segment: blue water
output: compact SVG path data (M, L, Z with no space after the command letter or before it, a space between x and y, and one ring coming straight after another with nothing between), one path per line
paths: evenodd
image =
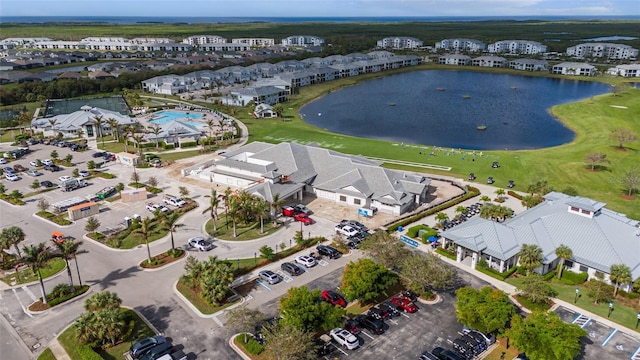
M151 123L163 125L171 122L177 120L181 120L183 123L199 128L204 126L204 124L197 122L192 121L188 121L188 119L202 119L204 114L195 113L191 113L187 114L184 112L180 112L165 110L154 113L155 118L149 122Z
M596 82L462 71L433 71L408 72L367 81L336 91L306 105L299 112L306 122L333 132L361 137L408 143L480 150L501 149L529 149L556 146L572 141L576 134L550 115L549 110L554 105L571 102L609 92L611 86ZM476 130L479 125L488 126L485 131Z
M406 22L410 21L421 22L440 22L444 21L451 22L488 21L494 20L499 21L510 20L517 21L540 20L552 21L569 20L640 20L640 15L631 15L613 16L609 15L595 16L552 16L532 15L530 16L450 16L412 17L408 16L398 17L389 16L385 17L196 17L160 16L156 17L142 16L126 16L122 17L116 16L1 16L0 23L35 23L58 22L100 22L120 24L151 23L239 23L256 22L279 23L326 22L346 23L351 22Z

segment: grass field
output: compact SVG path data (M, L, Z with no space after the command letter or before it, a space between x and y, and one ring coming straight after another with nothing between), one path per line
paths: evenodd
M56 360L56 358L53 353L49 348L47 348L42 352L38 358L38 360Z

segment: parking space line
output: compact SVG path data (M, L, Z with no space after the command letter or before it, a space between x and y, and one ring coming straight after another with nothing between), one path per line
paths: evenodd
M610 340L618 331L618 329L614 329L609 335L603 342L603 343L600 345L604 347Z
M265 284L259 280L256 280L256 283L263 287L269 291L272 291L272 289Z
M394 323L392 324L398 325L399 323L394 320L390 319L387 321Z
M639 346L630 358L630 359L635 360L639 360L640 358L640 346Z
M338 346L332 343L331 345L339 351L343 353L345 356L349 356L348 353L343 350Z
M371 339L373 340L375 338L364 331L362 331L361 334L365 335Z
M324 260L320 260L318 263L319 265L324 266L328 265L328 262Z
M409 318L411 317L403 312L401 312L401 315L406 316L404 317Z
M33 302L36 302L38 300L37 298L31 291L27 286L21 286L22 290L27 293L27 295L31 298Z
M289 283L287 282L291 282L293 279L282 271L280 270L278 270L277 273L278 274L283 278L284 282Z
M249 300L253 299L253 296L249 294L248 293L245 297L245 301L249 301Z

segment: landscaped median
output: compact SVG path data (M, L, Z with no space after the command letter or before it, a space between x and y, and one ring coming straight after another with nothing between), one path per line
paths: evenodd
M0 280L11 286L21 285L38 281L38 277L29 266L21 266L14 272L5 273L5 274ZM40 270L42 278L45 279L61 273L66 268L66 264L64 260L60 258L53 258L46 263Z

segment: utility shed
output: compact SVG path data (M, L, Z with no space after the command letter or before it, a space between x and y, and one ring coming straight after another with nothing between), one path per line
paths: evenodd
M68 209L68 215L70 220L74 221L79 219L96 215L99 213L99 205L95 202L88 202L82 204L73 206Z

